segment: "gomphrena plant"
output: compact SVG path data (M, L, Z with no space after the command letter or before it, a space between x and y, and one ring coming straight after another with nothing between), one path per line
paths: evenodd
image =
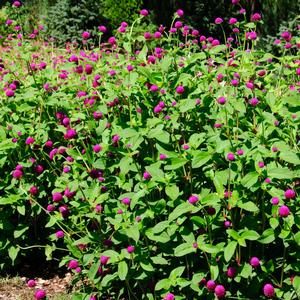
M160 27L155 31L138 34L135 26L147 20L148 11L144 9L131 28L123 21L116 34L103 43L101 37L106 28L99 23L100 48L80 50L75 48L57 49L39 39L39 29L29 35L21 35L18 29L6 39L1 51L0 71L1 101L0 151L1 259L3 268L8 268L8 261L2 260L6 252L14 263L30 249L44 248L47 259L60 259L60 265L73 270L73 282L82 288L73 299L265 299L298 299L300 295L300 236L299 179L300 175L299 142L300 41L298 36L284 31L277 45L283 55L278 56L258 50L256 27L262 16L257 12L247 21L240 1L231 1L240 12L240 17L227 20L216 18L214 27L228 22L233 34L222 41L204 35L184 24L184 12L180 9L175 13L171 28ZM46 298L46 291L36 289L35 299ZM90 32L81 33L87 47ZM35 287L32 279L27 285Z

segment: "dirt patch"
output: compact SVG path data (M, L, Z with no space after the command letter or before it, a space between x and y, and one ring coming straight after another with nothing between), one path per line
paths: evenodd
M71 300L71 290L70 288L71 274L67 272L63 278L56 275L52 278L47 279L39 278L14 277L0 278L0 299L11 300L30 300L34 299L34 293L36 289L42 289L46 291L47 295L47 299L58 300ZM36 287L32 288L27 287L27 281L30 279L36 279Z

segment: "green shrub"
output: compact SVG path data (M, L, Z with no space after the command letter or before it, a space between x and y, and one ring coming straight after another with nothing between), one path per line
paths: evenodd
M142 6L142 0L122 0L118 1L110 0L102 0L103 2L103 14L109 21L110 26L113 28L117 28L120 24L123 21L127 22L130 24L135 20Z
M95 37L97 34L97 27L103 22L103 18L101 15L101 1L83 0L78 1L72 0L59 0L56 4L50 7L46 20L47 28L47 33L52 37L53 37L58 45L63 45L67 42L82 41L82 32L87 31L91 33L91 35Z
M282 48L289 43L284 56L278 57L257 48L256 22L248 22L241 17L234 26L239 26L240 33L225 45L214 39L199 40L198 33L184 29L176 16L171 23L178 28L173 34L167 29L155 36L150 25L145 35L128 26L125 31L93 51L58 50L34 40L20 45L13 39L2 54L0 106L0 166L2 173L0 180L1 259L5 259L6 252L13 262L28 249L44 248L47 259L60 259L60 265L68 267L73 275L73 283L82 288L74 299L90 299L94 296L111 299L212 299L226 297L233 299L258 299L275 298L296 300L300 293L300 230L299 181L300 175L299 36L285 33L281 41ZM29 232L38 232L39 245Z

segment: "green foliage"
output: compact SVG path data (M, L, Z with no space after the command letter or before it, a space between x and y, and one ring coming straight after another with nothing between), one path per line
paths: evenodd
M58 0L55 5L50 7L46 18L47 32L49 36L55 39L56 44L63 45L67 42L76 42L82 41L82 32L87 31L95 38L98 32L97 28L103 20L101 16L101 5L100 1L84 0L77 1L73 0Z
M259 25L239 18L238 43L221 44L196 40L192 33L185 36L182 28L171 34L168 28L159 36L145 39L144 30L154 33L157 29L143 24L145 17L139 16L134 27L116 35L116 43L105 43L92 50L56 49L34 38L21 42L13 34L1 56L0 108L0 178L0 266L5 270L10 264L17 264L29 249L43 249L47 260L60 260L60 267L67 266L72 274L72 283L80 288L75 299L88 299L92 296L114 299L163 299L169 293L176 295L176 300L191 299L213 299L218 290L209 291L203 281L213 280L226 288L226 297L241 299L263 299L263 286L269 282L275 287L274 298L296 300L299 293L300 235L299 179L300 175L299 138L300 113L299 100L299 37L295 35L289 41L292 47L277 57L257 47L257 39L244 38ZM64 13L68 2L61 2L60 18ZM175 14L174 21L180 20Z
M142 7L142 0L121 0L117 1L111 0L102 0L103 10L103 16L110 21L109 22L109 23L111 27L115 29L119 26L122 21L128 22L130 25L137 18L139 11Z

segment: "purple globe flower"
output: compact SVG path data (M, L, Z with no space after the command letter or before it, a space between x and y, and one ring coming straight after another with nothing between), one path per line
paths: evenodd
M257 106L259 104L259 100L257 98L253 98L249 100L249 104L252 106Z
M122 203L126 205L130 205L131 200L129 199L131 198L126 197L122 199Z
M295 198L296 194L294 190L290 189L287 189L284 194L286 199L291 199Z
M34 297L36 300L40 300L46 298L46 292L43 290L39 289L35 291Z
M57 238L63 238L64 236L64 232L61 230L60 230L55 233L55 234Z
M279 198L277 197L273 197L271 200L272 205L278 205L279 202Z
M218 103L222 105L224 105L226 102L226 98L224 97L219 97L217 100Z
M194 204L198 202L199 201L199 197L196 195L191 195L188 200L189 203Z
M260 260L256 257L252 257L250 260L250 265L254 268L258 268L256 267L260 266Z
M146 180L150 180L152 177L150 173L146 171L143 173L143 179Z
M63 198L62 194L58 192L56 192L52 194L52 198L54 202L60 202Z
M285 205L283 205L279 207L279 214L280 216L285 218L286 217L290 214L290 209Z
M71 269L76 269L78 266L78 261L73 259L74 260L70 260L68 264L68 268Z
M223 285L217 285L214 290L214 292L217 298L223 298L225 296L226 292L226 291Z
M134 252L135 251L135 247L131 245L127 247L127 252L130 254Z
M180 87L179 85L176 89L176 92L179 94L183 94L185 90L184 87L180 85Z
M175 295L171 293L169 293L162 299L165 300L174 300L175 299Z
M207 289L211 292L214 291L214 290L216 286L216 285L215 281L211 280L210 280L208 281L207 281L206 285Z
M275 294L275 290L273 286L274 285L267 283L269 284L265 284L263 288L263 292L266 297L268 298L272 298Z
M147 16L149 14L148 10L144 9L143 8L140 12L140 15L145 16Z
M230 161L234 161L235 159L235 155L232 153L228 153L227 155L227 159Z
M215 19L215 24L219 24L223 23L223 19L219 17Z
M110 258L109 256L101 256L100 259L100 261L102 265L106 265L108 262Z
M228 267L228 268L226 273L229 278L234 278L236 276L237 272L236 268L235 267L231 267L232 266Z
M30 287L35 287L36 285L36 281L34 279L30 279L29 281L28 279L27 286Z
M102 149L101 145L97 144L93 146L93 151L96 153L100 152Z

